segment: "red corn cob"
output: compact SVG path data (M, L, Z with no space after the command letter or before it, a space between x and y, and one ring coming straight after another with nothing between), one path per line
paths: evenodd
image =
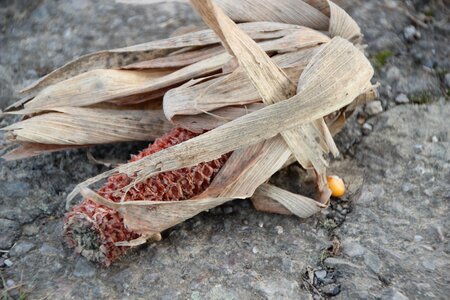
M132 240L139 237L139 235L126 229L122 217L113 209L99 205L89 199L85 199L79 204L73 207L72 211L67 214L65 218L64 231L70 247L75 247L75 251L92 261L109 265L127 251L129 247L115 245L116 242ZM103 197L118 203L123 197L125 201L145 200L150 201L176 201L189 199L205 190L228 158L228 153L220 158L209 162L201 163L193 167L166 172L151 177L132 188L124 195L124 187L131 183L134 178L123 174L118 174L108 178L107 182L97 193ZM199 134L180 128L176 128L157 140L150 146L131 158L130 161L134 161L197 136Z

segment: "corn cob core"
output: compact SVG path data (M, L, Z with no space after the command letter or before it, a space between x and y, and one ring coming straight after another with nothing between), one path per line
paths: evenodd
M74 247L76 252L95 262L109 265L125 253L129 247L115 245L116 242L132 240L140 236L136 233L129 231L124 225L122 216L113 209L99 205L89 199L85 199L68 213L65 218L64 230L69 246ZM124 187L131 183L134 177L123 174L118 174L110 177L102 188L97 193L105 198L115 202L120 202L122 198L126 201L146 200L151 201L176 201L189 199L205 190L229 157L228 153L220 158L209 162L201 163L193 167L160 173L139 183L125 193ZM129 161L135 161L164 149L183 142L196 136L199 134L180 128L176 128L160 138L156 139L154 143L137 155L133 155Z

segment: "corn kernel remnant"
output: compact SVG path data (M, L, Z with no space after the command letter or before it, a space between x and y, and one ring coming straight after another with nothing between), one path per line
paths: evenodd
M64 231L69 246L75 248L75 252L79 253L92 261L106 265L110 264L122 256L130 248L126 246L117 246L116 242L125 242L138 238L139 234L126 229L122 216L116 211L108 207L100 205L89 199L85 199L79 204L73 207L71 211L65 217ZM161 173L151 177L127 190L124 189L133 181L134 177L123 174L117 174L110 177L102 188L97 191L99 195L114 202L127 201L137 201L141 200L154 201L180 201L189 199L205 191L228 158L230 154L225 154L218 159L208 162L201 163L195 166ZM137 155L131 157L131 161L135 161L147 156L195 137L199 134L180 128L176 128L157 140Z
M332 196L340 198L340 197L344 196L345 192L345 186L344 182L340 177L333 175L327 177L327 182L328 186L332 193Z

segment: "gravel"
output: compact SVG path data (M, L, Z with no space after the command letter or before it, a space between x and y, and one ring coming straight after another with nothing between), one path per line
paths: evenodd
M325 270L317 270L319 271L315 271L315 273L314 273L316 277L320 280L326 279L325 278L327 275L327 271Z
M406 96L408 95L406 95L402 93L402 94L397 95L395 99L395 102L398 104L406 104L410 102L409 98Z
M20 256L25 254L32 250L34 247L35 249L35 244L31 242L23 241L18 241L20 242L16 243L9 253L12 257L16 256Z
M339 284L330 284L323 287L322 288L323 293L328 296L335 296L339 294L340 292L340 288L341 288Z
M382 112L383 110L382 104L381 101L371 101L373 102L368 103L365 108L365 112L370 116L373 116L378 114Z
M405 27L403 31L403 34L405 38L408 42L413 42L418 39L420 39L421 35L419 31L412 25Z

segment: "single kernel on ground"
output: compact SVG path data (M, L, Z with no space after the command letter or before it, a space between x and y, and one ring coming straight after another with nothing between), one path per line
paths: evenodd
M69 246L75 248L75 251L92 261L108 265L115 261L127 251L129 247L116 245L117 242L124 242L139 238L138 234L127 229L120 214L111 208L99 205L90 199L86 199L77 205L66 215L64 227L65 235ZM125 192L124 188L133 181L135 176L128 176L124 174L118 174L110 177L102 188L97 193L105 198L114 202L120 202L123 196L124 201L137 201L141 200L154 201L180 201L189 199L205 190L229 157L229 154L225 154L221 158L208 162L201 163L193 167L160 173L141 182ZM135 161L164 149L186 141L198 135L185 129L176 128L157 140L137 155L131 157L131 161Z
M331 190L333 198L334 197L340 197L344 196L345 192L345 186L344 181L339 177L334 175L332 176L328 176L327 179L328 188Z

